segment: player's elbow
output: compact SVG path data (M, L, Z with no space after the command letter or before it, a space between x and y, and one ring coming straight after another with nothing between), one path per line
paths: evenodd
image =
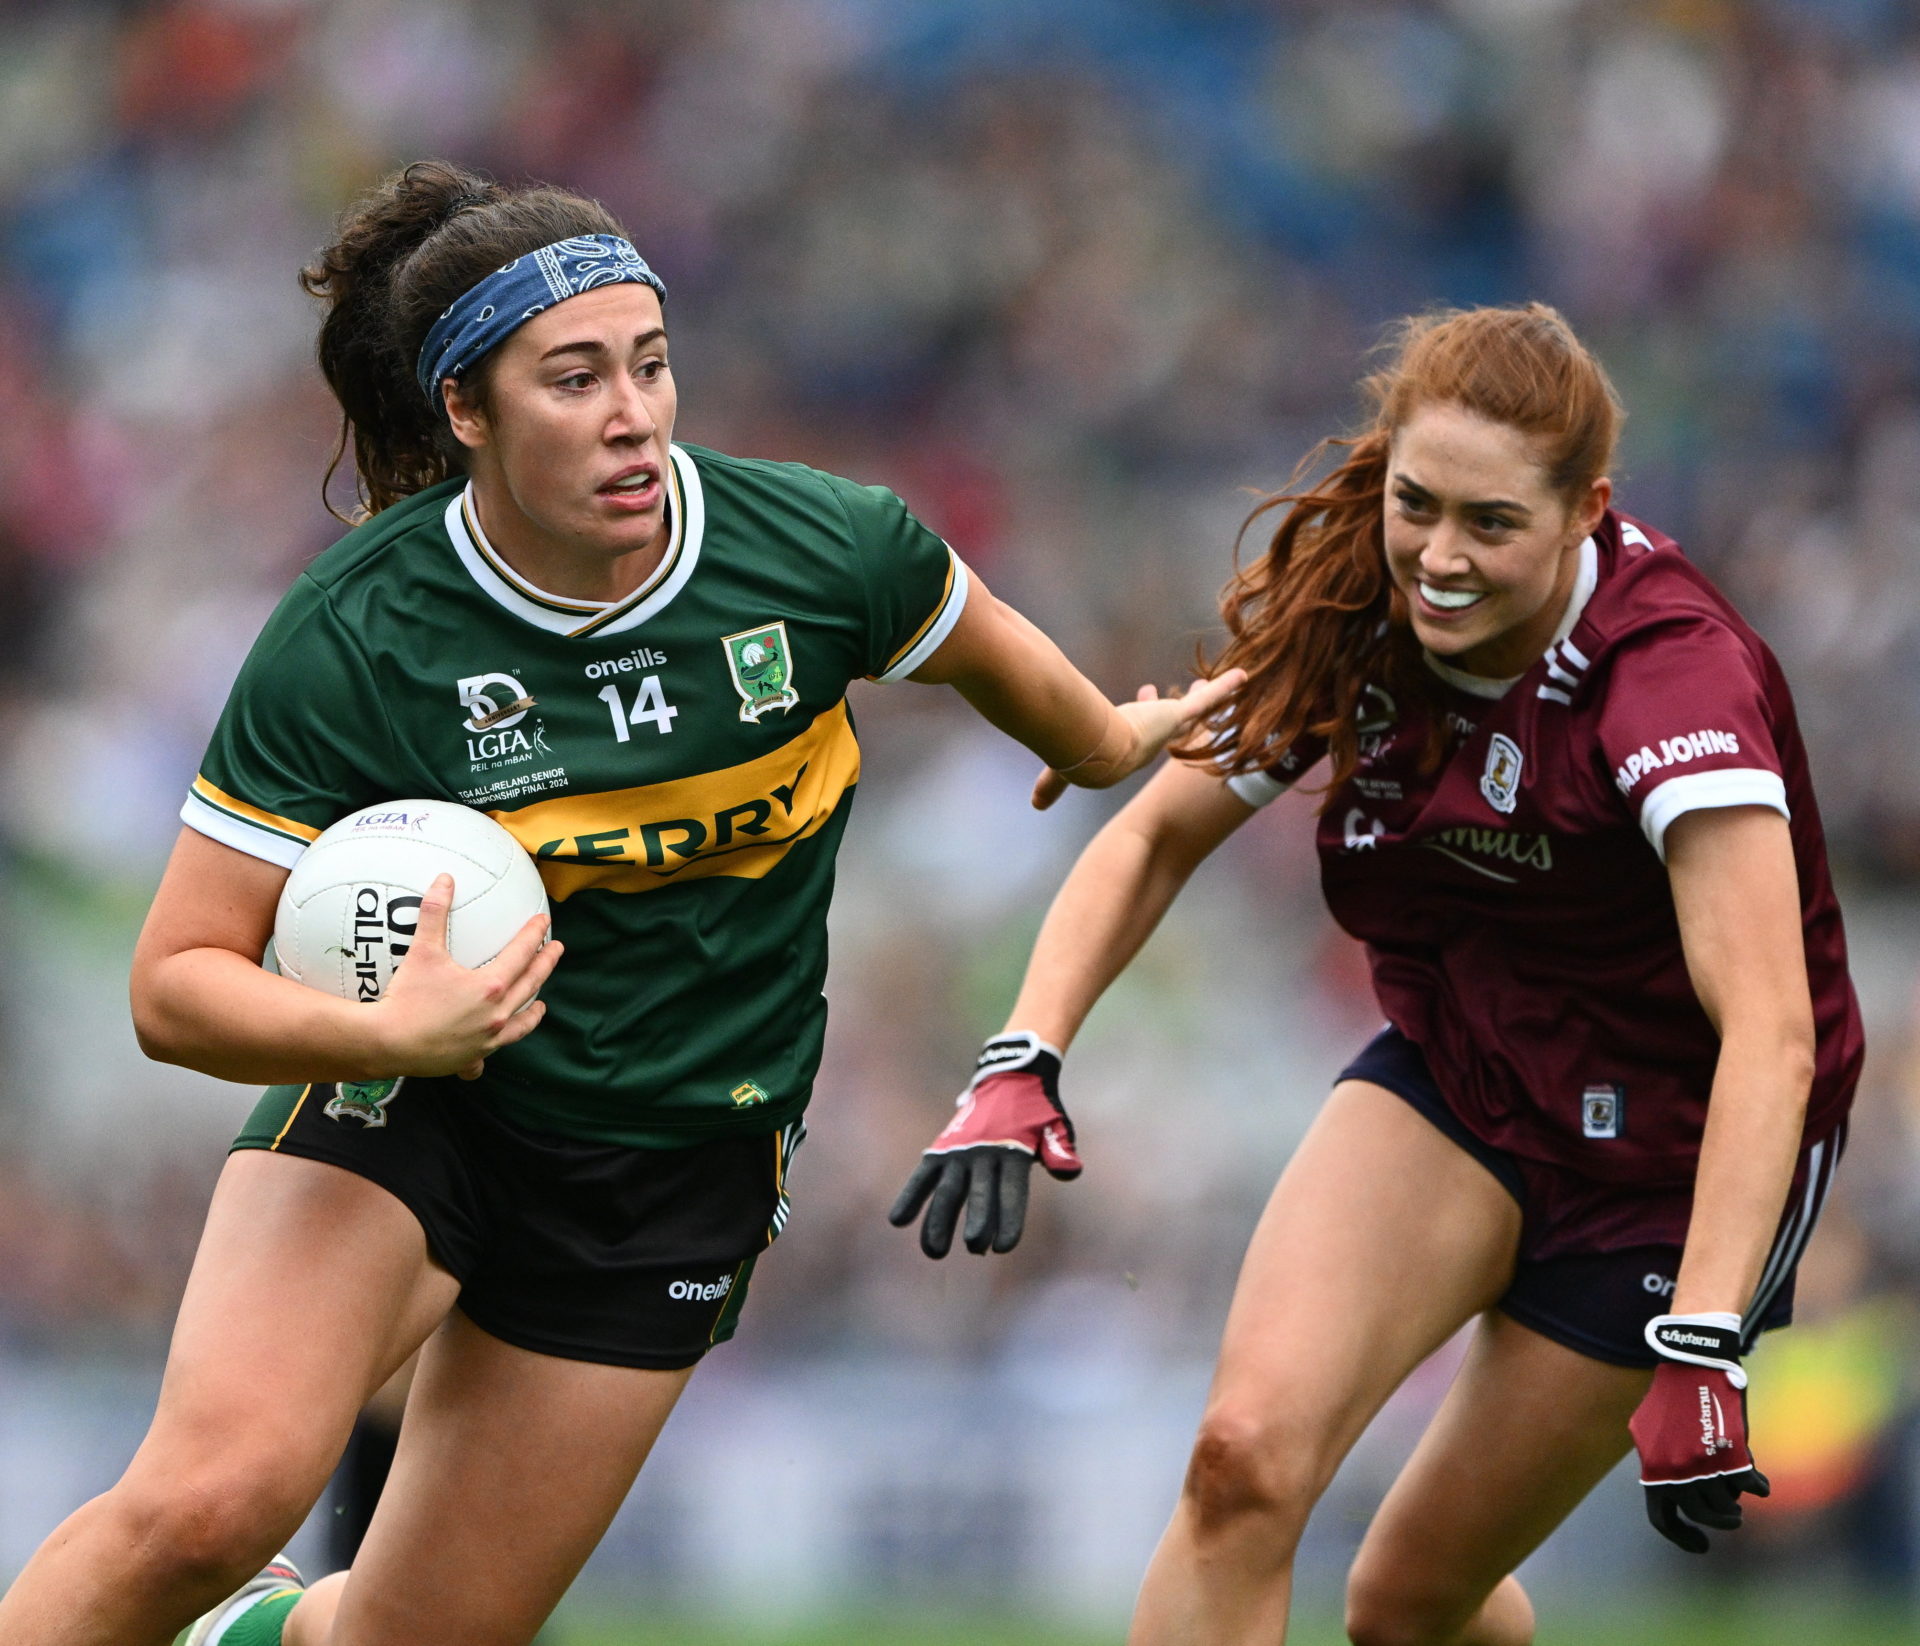
M1746 1067L1770 1070L1782 1089L1804 1102L1816 1077L1818 1052L1817 1032L1810 1004L1796 1004L1747 1015L1744 1020L1726 1023L1722 1037L1722 1059L1737 1048L1739 1059Z
M1817 1039L1810 1015L1803 1030L1796 1027L1785 1040L1780 1052L1781 1066L1785 1075L1791 1082L1795 1090L1804 1094L1810 1091L1817 1071Z
M152 1061L174 1064L182 1063L182 1047L166 1015L153 1000L150 993L139 988L137 983L131 993L131 1014L136 1041L143 1055Z
M178 1013L169 1009L163 980L152 963L138 956L130 978L129 995L131 1015L136 1041L143 1055L156 1062L180 1065L188 1063L190 1052Z

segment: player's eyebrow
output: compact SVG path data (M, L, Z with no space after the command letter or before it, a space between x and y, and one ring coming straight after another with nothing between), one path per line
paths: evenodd
M1500 512L1514 515L1531 520L1533 511L1519 501L1500 499L1486 500L1467 500L1460 505L1464 510L1474 513ZM1395 470L1396 485L1415 492L1425 499L1434 499L1436 494L1402 471Z
M548 350L540 357L543 361L568 352L577 352L590 355L608 352L605 344L596 338L563 343ZM666 335L664 327L654 327L636 337L633 346L637 348L644 347L657 340L664 340Z

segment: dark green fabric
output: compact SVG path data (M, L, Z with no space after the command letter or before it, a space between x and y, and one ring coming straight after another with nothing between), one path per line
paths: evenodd
M843 701L849 681L881 671L961 597L951 552L890 494L803 468L682 448L678 529L691 568L672 596L627 627L610 618L592 635L556 633L541 623L603 622L589 614L531 616L488 588L458 549L460 484L441 485L386 511L319 556L278 607L246 662L213 737L187 821L269 861L292 862L299 840L247 817L248 807L311 830L385 799L440 798L480 807L508 826L540 860L566 955L544 992L549 1014L537 1033L493 1056L473 1094L529 1127L634 1146L671 1146L782 1127L804 1109L818 1064L825 1019L826 913L858 761ZM746 635L781 627L784 677L792 700L771 706L735 678ZM510 680L535 706L486 730L467 723L514 701Z

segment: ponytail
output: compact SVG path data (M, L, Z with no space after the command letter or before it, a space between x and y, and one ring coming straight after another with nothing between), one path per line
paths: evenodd
M423 398L415 378L415 360L433 320L486 274L522 255L575 235L624 232L603 206L566 191L537 185L514 190L442 161L419 161L382 180L346 211L331 242L300 273L302 287L326 306L316 346L319 366L343 413L339 437L323 483L323 496L351 442L362 518L465 470L465 451L453 436L441 406ZM474 396L485 404L485 360L466 379Z
M1426 315L1400 323L1390 364L1362 384L1377 408L1369 429L1355 437L1325 441L1301 463L1285 491L1259 502L1243 525L1220 608L1229 639L1217 658L1200 657L1204 674L1242 667L1249 677L1225 709L1216 741L1181 751L1181 757L1239 774L1270 765L1303 736L1327 740L1329 797L1351 777L1359 762L1362 700L1370 686L1384 687L1401 705L1435 694L1434 677L1422 662L1405 601L1387 574L1384 539L1384 495L1392 436L1419 406L1450 403L1540 438L1549 481L1564 497L1578 497L1609 467L1623 414L1603 369L1554 309L1533 304ZM1263 556L1240 565L1239 547L1254 524L1277 512L1280 517ZM1437 715L1431 721L1425 761L1438 763L1445 731ZM1343 459L1319 480L1308 478L1331 451Z

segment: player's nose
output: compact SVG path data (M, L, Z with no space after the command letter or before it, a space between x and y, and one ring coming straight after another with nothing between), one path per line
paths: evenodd
M1432 578L1458 575L1472 568L1472 559L1467 553L1463 532L1443 520L1429 533L1419 552L1418 565L1421 573Z
M646 395L632 378L623 375L615 381L614 401L610 408L606 432L609 439L643 442L655 432L656 422Z

